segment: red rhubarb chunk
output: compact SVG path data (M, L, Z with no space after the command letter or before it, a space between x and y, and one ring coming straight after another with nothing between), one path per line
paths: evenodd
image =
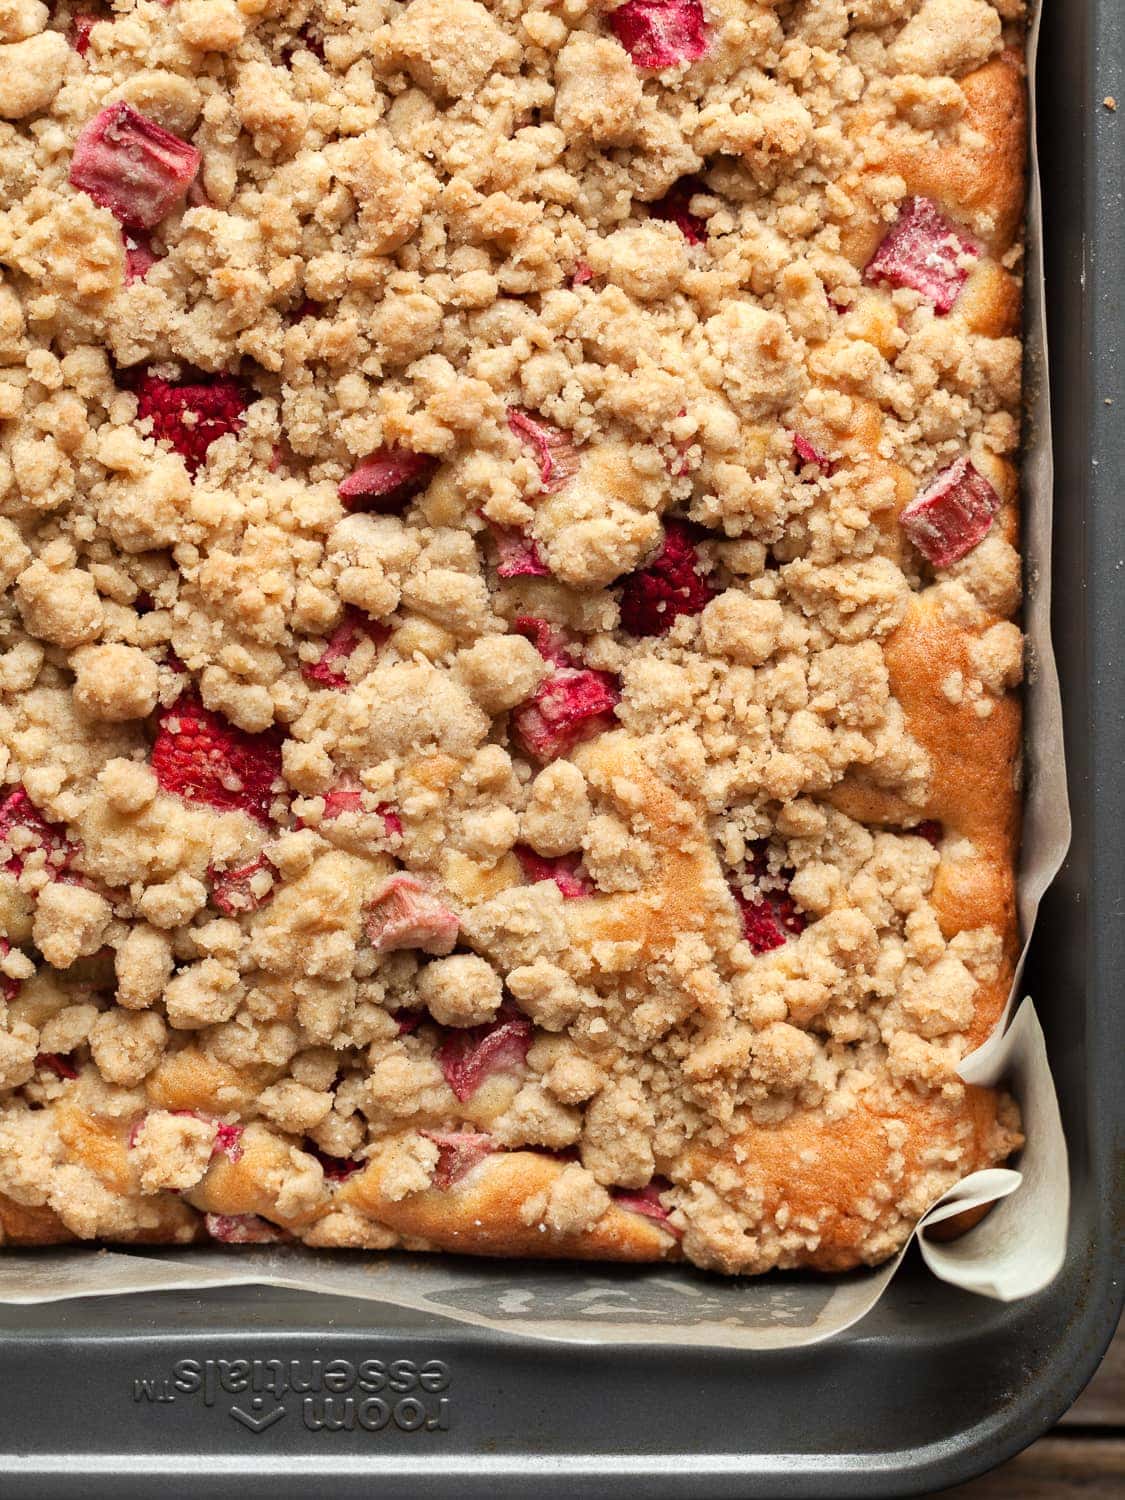
M663 197L650 203L648 209L650 216L676 225L691 246L705 244L708 237L707 221L691 211L690 204L694 195L706 191L705 185L698 177L691 176L679 179Z
M612 1196L618 1207L640 1214L657 1222L677 1238L682 1238L682 1232L669 1222L670 1211L661 1203L660 1194L673 1186L668 1180L661 1177L655 1177L643 1188L638 1190L630 1189L613 1189Z
M67 1080L77 1079L78 1075L77 1069L73 1066L66 1056L55 1053L42 1052L36 1055L35 1062L37 1067L44 1068L56 1074L60 1079Z
M492 1073L514 1069L524 1064L532 1039L531 1022L521 1016L509 1016L491 1024L451 1032L438 1051L438 1061L447 1082L459 1101L466 1102Z
M337 788L326 793L324 797L325 806L321 821L328 821L346 814L362 812L362 790L354 788Z
M325 1178L330 1181L341 1181L346 1179L364 1166L364 1162L351 1158L343 1158L332 1156L322 1151L312 1141L305 1139L302 1149L317 1160L321 1165Z
M47 821L32 802L23 787L19 785L0 804L0 867L18 877L22 872L28 855L41 849L45 854L47 866L52 873L60 875L66 870L77 851L67 838L64 829Z
M790 869L783 869L775 873L770 873L767 857L768 846L764 841L755 846L747 876L734 882L731 888L742 917L744 935L755 955L783 946L789 935L799 935L807 925L806 919L789 893L789 885L794 872ZM743 887L744 883L751 887L749 895Z
M402 508L429 483L439 463L430 455L417 453L401 447L387 446L377 451L362 462L338 486L338 495L349 511L392 512Z
M800 434L793 431L791 435L793 444L794 453L798 468L806 466L817 466L828 476L834 471L835 464L811 442Z
M346 668L350 658L365 640L369 640L377 647L385 643L390 633L389 629L356 609L348 609L340 623L328 638L321 656L315 662L302 664L301 674L310 685L336 690L348 689L349 683Z
M400 1036L413 1034L418 1028L423 1018L421 1012L399 1012L395 1017L398 1032Z
M613 711L620 698L615 679L606 672L561 668L543 681L532 698L512 711L512 723L515 734L530 755L541 762L550 761L566 753L578 744L613 726Z
M580 465L580 456L570 435L536 415L511 406L507 413L508 427L534 455L538 463L541 485L544 492L554 493L562 489L577 472Z
M698 614L714 596L716 591L706 574L687 527L684 523L672 520L666 523L664 540L659 552L648 566L627 576L623 581L621 598L621 624L623 629L635 636L656 636L665 634L679 616Z
M579 856L575 854L551 858L542 856L526 845L517 844L514 851L520 863L524 876L532 883L553 880L565 899L573 899L593 894L596 889L586 873Z
M420 1133L437 1146L439 1154L431 1185L440 1190L448 1190L464 1177L482 1160L495 1150L491 1136L485 1133L467 1131L447 1132L436 1132L424 1130Z
M153 436L158 440L166 440L184 459L190 474L194 476L202 464L211 445L224 435L241 431L248 402L243 388L230 376L220 376L207 381L176 384L145 372L137 386L138 420L151 419Z
M390 877L365 909L364 918L366 935L377 952L389 952L404 949L419 949L434 955L446 955L452 951L458 934L459 918L416 878L404 872L398 872Z
M580 259L576 262L570 278L571 286L583 285L591 281L594 275L592 268L587 261Z
M281 751L278 736L272 732L252 735L239 730L188 694L183 695L172 707L162 710L158 717L159 728L152 752L151 763L161 789L224 811L241 810L262 823L268 822L275 784L281 776Z
M106 107L82 129L75 143L69 177L71 185L87 193L96 203L109 209L122 223L133 228L150 229L158 224L183 200L195 180L201 164L201 152L121 100Z
M142 231L124 229L122 233L125 256L125 281L127 285L145 278L148 272L160 258L153 250L149 238Z
M204 1219L206 1231L211 1238L220 1242L234 1244L259 1244L280 1242L286 1238L285 1232L254 1214L224 1215L207 1213Z
M946 568L966 555L981 542L990 529L1000 501L993 487L974 467L968 457L962 457L938 475L900 514L900 526L912 543L935 568Z
M937 820L924 820L907 831L913 834L923 838L935 848L939 847L944 834L943 824Z
M969 266L963 263L966 257L977 258L979 248L947 219L930 199L912 196L902 204L898 218L865 268L864 279L870 283L885 281L894 287L907 287L917 291L929 300L940 314L948 313L953 306L969 273Z
M641 69L661 69L693 62L703 57L710 48L701 0L627 0L609 15L610 25L617 39L629 54L634 64Z
M84 57L90 47L90 33L101 17L87 14L78 14L74 16L70 38L71 44L78 55Z
M243 1134L243 1126L236 1124L218 1123L213 1149L213 1153L222 1153L233 1163L241 1159L244 1151L240 1141Z
M570 667L576 663L568 638L562 629L539 617L531 616L518 616L511 622L515 632L522 635L532 642L541 656L547 661L557 666Z
M220 870L213 867L208 872L211 880L213 904L226 915L235 916L255 912L269 901L274 892L272 877L274 872L269 860L262 855L253 861L236 869Z
M497 577L506 579L526 576L537 577L548 577L550 573L540 554L536 541L518 529L493 525L491 528L497 551Z

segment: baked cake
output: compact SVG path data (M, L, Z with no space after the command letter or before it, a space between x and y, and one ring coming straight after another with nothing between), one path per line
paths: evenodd
M1021 1144L1015 1104L955 1072L1000 1016L1014 967L1021 666L1017 483L1025 120L1021 0L119 0L108 6L0 0L0 1084L0 1218L8 1244L303 1241L308 1246L691 1262L727 1273L876 1263L898 1249L932 1196Z

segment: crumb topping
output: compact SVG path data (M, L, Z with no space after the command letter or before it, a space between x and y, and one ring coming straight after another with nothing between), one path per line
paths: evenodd
M524 1254L679 1255L724 1271L873 1262L893 1253L932 1194L1019 1144L1011 1102L961 1084L955 1066L988 1031L1011 972L1020 635L1017 513L1023 6L1014 0L195 0L11 1L0 12L0 1195L62 1238L433 1246Z

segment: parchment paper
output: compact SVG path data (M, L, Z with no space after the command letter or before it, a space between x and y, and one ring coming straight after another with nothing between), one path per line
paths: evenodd
M566 1341L776 1349L822 1341L850 1327L876 1304L907 1251L877 1270L832 1277L777 1275L745 1281L720 1278L679 1266L636 1268L477 1261L457 1257L359 1253L217 1247L142 1253L77 1248L0 1254L0 1302L26 1304L88 1296L261 1284L374 1300L524 1336ZM1070 1196L1066 1147L1041 1029L1029 998L1008 1023L1041 897L1060 867L1070 836L1058 679L1049 635L1052 468L1034 77L1040 22L1036 5L1028 48L1032 129L1026 274L1025 425L1023 468L1027 656L1024 820L1017 903L1025 944L1005 1013L992 1036L958 1070L968 1083L993 1083L1003 1078L1020 1102L1027 1141L1015 1169L994 1169L970 1175L932 1206L914 1233L931 1272L965 1290L1008 1301L1047 1286L1063 1265ZM964 1209L1001 1199L977 1228L945 1245L927 1237L926 1228Z

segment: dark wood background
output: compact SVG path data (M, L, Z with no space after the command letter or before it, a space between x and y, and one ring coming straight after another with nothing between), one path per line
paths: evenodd
M1057 1427L1024 1452L987 1476L943 1493L951 1500L1079 1500L1125 1500L1125 1327L1123 1323L1092 1382Z

